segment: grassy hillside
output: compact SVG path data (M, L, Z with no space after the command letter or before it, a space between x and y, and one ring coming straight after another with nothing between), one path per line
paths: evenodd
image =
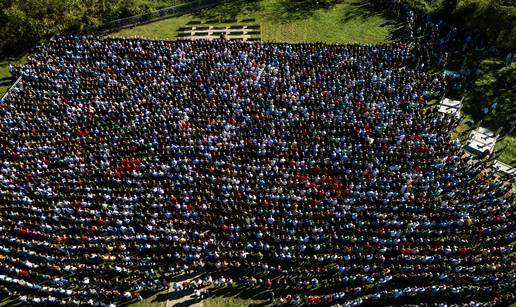
M391 32L396 26L393 22L387 20L378 14L372 13L366 9L361 1L351 0L320 1L316 3L309 1L275 0L247 1L239 0L219 5L213 8L203 10L193 13L119 31L111 35L116 36L140 36L158 39L170 39L175 38L177 29L194 20L215 20L219 21L230 20L239 20L253 18L261 25L261 40L266 41L279 41L298 42L307 41L342 42L380 43L389 41Z

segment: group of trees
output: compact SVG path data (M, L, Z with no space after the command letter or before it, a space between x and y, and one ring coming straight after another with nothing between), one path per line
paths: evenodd
M456 23L466 26L477 34L481 35L500 49L510 51L516 48L516 0L403 0L401 1L419 11L432 12L456 21Z
M41 40L66 31L88 28L109 21L151 11L166 6L178 4L181 0L0 0L0 57L19 53L31 47Z

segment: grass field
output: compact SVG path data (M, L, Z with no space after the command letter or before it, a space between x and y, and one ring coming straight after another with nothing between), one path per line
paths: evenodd
M497 159L508 164L515 165L516 163L515 159L516 157L516 137L513 135L505 135L500 137L495 146L495 152L502 150L500 157Z
M9 64L22 64L26 62L27 61L27 57L28 56L24 55L23 56L15 57L10 57L0 60L0 97L2 97L12 84L12 82L9 70Z
M220 22L226 20L240 20L252 18L261 26L261 40L266 41L298 42L309 41L317 41L335 43L341 42L376 43L389 42L391 33L397 25L378 14L372 13L365 8L363 2L356 0L319 1L315 2L307 1L273 0L249 1L238 0L222 4L212 8L148 24L125 29L114 33L111 35L124 37L137 36L158 39L172 39L176 37L178 28L186 25L191 21L203 21L214 20Z
M244 299L236 297L210 297L202 302L202 307L231 307L254 306L267 306L270 301L266 300L262 300Z

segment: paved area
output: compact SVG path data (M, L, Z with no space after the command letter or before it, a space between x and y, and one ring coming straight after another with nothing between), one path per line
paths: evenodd
M498 137L498 133L492 131L486 128L479 127L473 131L469 142L465 148L469 151L475 154L483 154L487 152L491 153L493 150L496 143Z
M459 100L453 100L448 98L444 98L441 102L438 109L439 112L452 115L458 117L456 118L460 118L460 111L462 106L462 102Z
M498 160L494 162L493 167L497 170L504 173L511 175L515 175L516 173L516 168L511 166Z

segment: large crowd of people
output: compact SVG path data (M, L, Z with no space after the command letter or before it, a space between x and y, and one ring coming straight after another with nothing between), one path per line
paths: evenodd
M456 119L437 113L427 105L430 96L440 96L446 89L442 74L430 74L427 68L445 64L446 53L415 48L401 42L379 45L303 43L299 44L217 41L169 41L68 36L55 38L40 48L20 72L22 80L0 104L0 293L34 304L106 305L139 297L142 291L168 288L172 278L180 273L197 272L206 274L197 286L209 284L219 287L237 284L255 285L271 289L283 304L382 304L456 303L479 306L514 302L514 215L514 199L510 183L502 182L462 152L460 144L449 136ZM418 31L435 31L432 26Z

